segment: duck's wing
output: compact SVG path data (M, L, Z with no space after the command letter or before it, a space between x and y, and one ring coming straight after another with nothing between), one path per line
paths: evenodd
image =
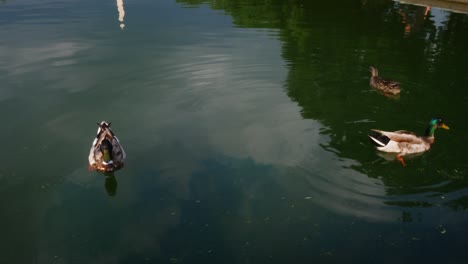
M417 135L410 131L405 130L401 130L392 132L386 131L374 130L387 137L392 141L394 141L399 143L416 144L420 144L425 142L419 137Z
M375 130L377 129L372 129L369 134L368 136L370 139L372 144L373 144L377 147L384 147L390 142L390 138L385 135L384 132L386 131Z
M100 151L100 147L102 143L103 140L107 137L112 137L112 134L107 130L109 129L103 129L99 128L97 134L96 138L94 139L89 153L88 160L90 165L103 163L102 162L102 152Z
M392 88L398 88L400 83L389 79L383 79L381 80L384 85Z
M397 130L399 131L394 131L393 133L405 135L411 135L416 136L416 134L414 132L406 130Z
M114 161L122 163L126 158L126 154L123 148L120 143L119 139L115 136L114 136L111 142L112 142L112 153L113 159Z
M95 138L90 149L88 159L89 165L93 165L96 164L99 157L100 152L96 150L98 150L98 138Z

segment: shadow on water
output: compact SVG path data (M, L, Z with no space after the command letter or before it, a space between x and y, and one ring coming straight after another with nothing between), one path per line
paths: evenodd
M103 174L105 178L105 184L104 182L105 189L108 195L111 196L116 196L118 183L114 174L114 172L110 173L103 173Z

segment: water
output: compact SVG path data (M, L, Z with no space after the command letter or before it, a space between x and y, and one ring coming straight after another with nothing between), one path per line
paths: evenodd
M0 102L2 147L0 173L1 245L0 263L214 263L357 262L374 263L423 262L466 263L465 235L468 230L468 177L466 122L468 51L468 15L440 9L400 4L390 1L322 3L271 1L134 1L47 0L0 1ZM366 136L371 127L389 130L407 129L422 135L429 118L441 115L452 130L437 130L435 143L429 152L406 160L407 167L375 151ZM109 120L129 155L125 168L110 178L87 170L87 155L96 130L96 121ZM401 81L402 92L399 98L386 97L369 88L369 64L378 67L382 76Z

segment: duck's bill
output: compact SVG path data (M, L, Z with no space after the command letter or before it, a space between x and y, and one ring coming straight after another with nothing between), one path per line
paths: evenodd
M449 127L447 125L443 124L442 123L441 128L448 130L449 130Z

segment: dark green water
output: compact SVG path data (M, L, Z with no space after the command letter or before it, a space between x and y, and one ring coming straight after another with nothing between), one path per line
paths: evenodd
M120 1L62 0L8 0L0 2L0 106L2 147L0 169L0 263L411 263L467 263L466 236L468 229L468 161L466 157L468 123L466 117L468 101L468 16L440 9L406 5L390 1L348 1L329 3L306 1L212 1L128 0ZM406 160L407 167L378 155L366 137L371 128L390 130L406 129L422 134L430 117L441 116L452 129L436 131L436 142L428 153ZM96 121L110 120L128 155L125 168L110 178L87 170L87 155L96 130ZM369 64L379 68L381 75L401 81L402 92L399 98L386 97L369 88Z

